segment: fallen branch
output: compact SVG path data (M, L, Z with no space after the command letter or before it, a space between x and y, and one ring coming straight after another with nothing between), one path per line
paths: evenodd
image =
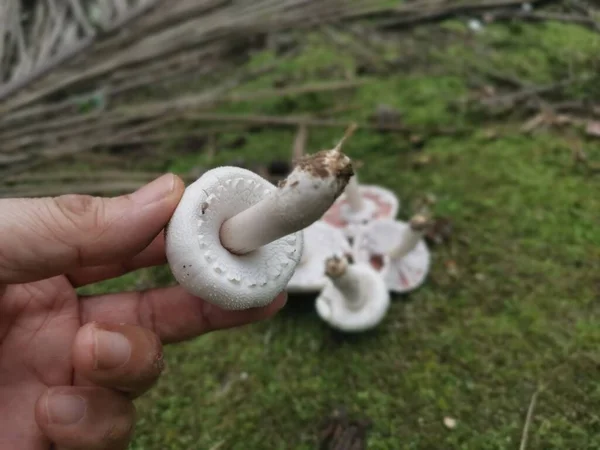
M592 18L577 14L564 14L548 12L526 11L498 11L490 14L486 22L492 22L506 20L517 20L538 22L545 21L551 21L581 25L585 26L597 31L598 29L598 23Z
M36 143L36 138L31 135L38 133L54 133L43 138L46 139L63 139L80 135L88 136L92 132L99 130L104 130L134 122L169 115L174 118L178 115L185 115L187 110L212 107L220 104L245 102L260 99L281 97L322 92L351 89L365 84L368 80L342 81L316 83L298 87L265 90L248 93L224 94L224 91L235 86L239 80L234 79L218 89L192 96L184 95L170 100L154 102L140 103L134 106L125 106L116 108L109 112L101 111L82 116L76 116L36 123L32 125L20 128L12 128L0 135L1 149L14 150L22 146ZM10 141L20 141L11 144Z
M250 125L258 125L288 127L299 127L303 125L307 127L324 128L348 128L348 122L340 120L311 118L303 116L280 116L258 115L243 115L229 114L209 113L193 112L182 115L187 119L196 121L209 122L242 123ZM367 129L387 131L408 132L408 130L405 126L388 124L380 125L365 123L360 123L357 127Z
M304 116L280 116L258 115L244 115L194 112L195 113L186 113L183 115L186 119L205 122L243 123L254 126L259 126L298 127L302 125L309 127L322 128L341 128L346 129L348 126L348 121L329 119L312 118ZM387 123L380 124L364 122L356 124L358 128L380 131L396 132L407 136L412 135L415 131L411 128L399 124ZM470 129L448 128L438 128L419 131L423 134L436 135L456 135L470 132Z
M154 102L116 109L115 113L137 118L150 117L178 111L184 111L204 107L212 107L228 103L239 103L273 98L324 92L331 92L339 90L353 89L361 86L367 84L369 80L363 79L356 79L358 80L331 81L319 83L312 83L302 86L289 88L260 90L249 93L245 92L219 95L207 95L206 93L193 96L188 95L179 97L173 100Z
M18 95L0 108L0 115L26 107L56 94L91 85L115 72L174 55L178 53L228 40L243 45L252 46L252 37L258 37L266 33L291 28L313 27L327 21L339 21L354 10L363 7L360 0L351 5L341 0L322 0L318 2L308 2L304 0L240 0L233 2L204 2L191 17L183 15L184 8L179 9L179 16L175 23L168 22L174 19L167 6L157 9L151 19L158 28L154 32L149 28L133 26L129 33L130 38L118 37L108 39L100 49L91 49L89 55L75 59L72 64L64 66L61 75L58 71L22 95ZM187 0L184 5L193 9L192 4L199 0ZM183 3L179 3L174 9L180 8ZM165 28L157 25L164 24ZM180 21L184 16L186 20Z
M539 86L528 86L514 92L507 93L485 97L479 97L476 101L482 106L496 113L504 113L512 109L517 105L529 99L535 99L541 96L550 94L566 87L574 85L578 83L584 83L593 79L593 76L582 76L580 77L568 78L551 84Z
M307 127L305 123L301 123L298 127L297 133L294 140L292 150L292 163L299 160L304 156L308 134Z
M392 16L393 17L384 19L378 24L385 29L403 27L437 21L441 21L458 15L479 14L504 8L521 8L524 0L483 0L472 2L463 2L459 1L443 3L438 0L426 0L407 3L384 13L378 13L378 15ZM536 6L549 3L558 2L558 0L533 0L529 2L532 6Z
M9 177L21 173L25 171L34 169L44 165L51 161L56 161L80 153L90 151L96 148L113 144L142 132L150 130L174 120L176 117L168 116L163 116L133 128L129 128L115 135L108 133L104 141L100 140L87 139L81 142L75 141L59 147L51 149L37 155L30 154L26 160L7 169L3 174L4 177Z
M72 0L68 2L60 2L61 9L59 13L54 13L56 7L47 7L48 14L55 14L53 27L47 28L45 33L40 36L33 36L29 49L21 48L18 61L21 64L37 45L48 43L47 51L41 51L31 63L26 71L18 71L21 66L16 66L13 75L8 82L0 86L0 101L9 97L75 56L89 48L99 35L105 35L111 33L150 10L162 0L141 0L133 4L127 4L127 9L102 25L100 29L96 30L88 23L79 0ZM13 20L12 25L22 33L25 33L20 28L20 14ZM111 8L108 2L100 2L95 4L99 8ZM80 27L84 30L84 37L78 37L77 32ZM52 53L53 44L58 45L57 49ZM38 4L36 12L40 11L42 6ZM48 5L55 2L49 1Z
M526 418L523 429L522 434L519 450L526 450L528 438L529 431L538 397L541 392L542 388L538 386L538 388L534 393L531 398L527 413Z

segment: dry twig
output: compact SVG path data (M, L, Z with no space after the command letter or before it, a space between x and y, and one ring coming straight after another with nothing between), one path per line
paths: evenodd
M532 396L530 402L527 413L526 418L523 429L522 434L519 450L526 450L529 432L530 427L533 417L533 415L539 394L541 393L542 387L538 387Z

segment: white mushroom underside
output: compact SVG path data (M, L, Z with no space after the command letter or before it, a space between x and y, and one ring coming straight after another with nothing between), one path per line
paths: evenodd
M420 241L412 251L402 258L390 261L389 258L384 258L384 265L382 269L382 275L390 291L397 293L405 293L416 289L422 285L426 278L430 267L430 253L424 242Z
M327 279L325 272L325 262L327 258L334 256L341 256L351 253L351 248L343 233L339 230L321 221L318 221L303 230L304 238L303 261L300 262L288 284L287 289L290 292L316 292L321 290L325 286Z
M383 266L381 270L381 275L384 279L390 291L397 293L406 293L419 287L425 280L430 267L430 253L428 247L421 238L414 249L403 257L392 260L386 255L400 242L409 226L406 222L391 220L383 220L369 224L356 238L353 248L353 255L356 261L368 263L372 256L383 256Z
M251 206L277 190L273 185L258 175L248 170L235 167L219 167L208 172L187 188L167 228L166 235L166 252L168 261L175 278L188 292L209 302L230 310L264 306L270 303L286 286L302 254L303 240L302 232L295 233L276 240L246 255L234 255L222 246L219 238L220 228L224 221Z
M351 208L345 192L341 195L323 217L323 220L330 225L342 229L348 238L353 238L364 229L365 226L375 220L388 219L392 219L396 217L400 208L400 203L396 195L392 191L382 187L374 185L359 185L358 190L363 199L363 209L355 212Z
M360 271L362 278L360 291L354 294L366 299L365 305L356 310L348 308L345 299L332 281L328 280L325 287L316 301L316 310L320 317L332 327L344 332L359 332L374 328L382 321L387 312L390 302L389 294L385 283L377 271L365 264L353 264L353 268Z

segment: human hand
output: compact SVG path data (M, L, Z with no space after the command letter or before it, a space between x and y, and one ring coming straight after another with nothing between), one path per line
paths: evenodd
M192 338L214 330L238 326L270 317L282 307L286 299L283 293L267 307L244 311L224 311L184 292L179 286L118 294L78 297L75 288L124 274L135 269L166 263L163 228L173 213L184 191L183 181L172 175L166 175L130 195L110 199L76 195L39 199L0 199L0 447L4 450L122 450L128 447L135 420L134 399L148 390L157 380L162 370L162 345Z

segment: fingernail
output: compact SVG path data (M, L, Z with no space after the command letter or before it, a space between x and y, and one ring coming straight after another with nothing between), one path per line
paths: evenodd
M123 365L129 361L131 354L131 345L128 339L123 335L117 332L108 331L100 329L95 329L95 369L104 370L114 369Z
M74 395L60 394L52 394L47 397L46 405L49 423L53 424L66 425L74 424L82 419L86 410L86 403L83 397Z
M174 189L176 177L172 174L165 174L134 192L131 197L135 202L143 204L149 204L160 200L168 196Z
M281 309L287 304L288 300L288 293L284 291L282 294L283 300L282 298L280 310Z

